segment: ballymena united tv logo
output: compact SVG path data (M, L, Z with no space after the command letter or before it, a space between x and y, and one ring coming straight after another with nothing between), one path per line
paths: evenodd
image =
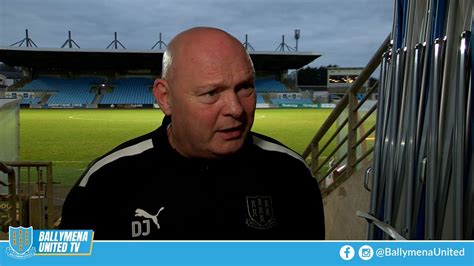
M35 248L33 246L33 227L28 227L26 228L21 226L19 227L15 227L9 226L9 247L6 248L6 254L13 258L20 259L24 259L29 258L33 256L35 252Z

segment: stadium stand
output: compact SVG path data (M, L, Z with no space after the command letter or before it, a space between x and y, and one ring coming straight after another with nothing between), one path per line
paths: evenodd
M27 84L22 88L19 90L26 91L53 91L54 85L53 86L54 82L55 79L47 77L41 77L43 78L36 79Z
M115 80L111 80L108 84L114 87L113 92L105 94L100 104L154 104L155 100L153 95L149 88L149 87L153 85L153 80L150 78L134 77L132 78L123 78Z
M23 98L21 102L19 103L22 104L30 104L28 105L38 104L41 100L41 98Z
M258 104L262 103L266 103L262 95L263 94L257 93L257 99L256 103Z
M267 78L262 78L256 80L255 84L257 92L286 92L288 91L284 85L280 82L276 80Z
M20 91L37 91L52 92L53 94L46 103L51 105L58 104L89 104L93 101L95 94L91 92L91 85L101 83L102 79L98 77L82 77L74 79L70 79L51 77L41 77L34 80L24 86Z
M124 77L116 79L105 80L101 77L93 77L65 78L44 76L33 80L18 90L25 92L43 92L49 95L45 98L36 96L36 98L24 99L21 104L36 105L40 103L52 106L71 105L84 105L91 104L112 105L119 104L152 105L156 102L150 89L153 85L154 80L150 77ZM258 78L255 83L257 94L257 104L264 104L271 103L266 101L264 96L271 93L286 93L288 91L284 84L272 78ZM293 99L272 99L272 104L312 104L312 101L308 99L297 100ZM101 84L106 84L108 89L100 91L102 95L95 95L99 91L92 88Z

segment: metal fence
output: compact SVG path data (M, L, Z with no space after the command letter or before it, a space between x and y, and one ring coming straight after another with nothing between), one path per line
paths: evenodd
M60 216L60 210L55 205L53 194L53 181L52 162L30 162L23 161L19 162L12 162L0 163L2 171L9 174L8 183L2 183L1 185L7 186L9 190L8 194L1 196L6 204L5 208L2 208L4 214L7 209L9 215L3 215L1 223L3 226L2 231L8 230L7 225L24 226L32 226L37 229L50 229L55 227L55 223Z
M375 122L369 123L369 118L374 118L377 108L377 103L373 104L367 110L361 110L364 105L379 86L378 82L373 85L364 95L363 99L358 99L357 95L380 64L383 53L388 50L390 38L387 37L372 58L345 95L341 99L327 119L320 128L302 154L303 158L307 160L312 170L320 185L323 195L329 193L350 176L363 165L367 166L373 153L373 138L375 131Z

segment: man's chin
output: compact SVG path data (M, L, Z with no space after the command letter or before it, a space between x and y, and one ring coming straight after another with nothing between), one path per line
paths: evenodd
M231 156L237 153L242 149L243 145L243 140L237 139L229 141L226 141L220 145L215 145L217 146L214 150L213 148L213 153L217 158L222 157L226 157Z

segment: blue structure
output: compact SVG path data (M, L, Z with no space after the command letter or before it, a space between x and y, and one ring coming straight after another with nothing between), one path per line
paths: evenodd
M94 103L102 105L128 104L137 105L154 105L155 101L152 90L154 80L150 77L125 77L117 79L108 79L101 77L81 77L77 78L45 77L44 76L33 80L18 91L23 92L41 92L52 96L44 103L50 106L61 107L61 105L74 105L74 107L80 107L85 105ZM257 103L260 104L272 103L265 101L263 95L267 93L287 93L288 91L284 84L276 80L270 78L256 79L255 85L257 93ZM279 100L271 100L275 104L312 104L312 100L306 99L301 100L295 99L283 99ZM24 99L21 104L36 104L40 103L43 96L39 96L35 95L36 98ZM105 88L99 89L101 84L105 84ZM96 96L103 95L102 99Z
M297 105L306 104L313 104L313 102L309 99L273 99L271 100L273 104L299 104Z
M91 92L92 85L101 83L102 79L97 77L82 77L74 79L67 79L51 77L41 77L34 80L22 88L21 91L46 92L51 92L52 96L48 99L47 104L91 104L95 96L95 93ZM34 104L40 101L27 101L26 103Z
M256 88L257 92L287 92L287 90L285 86L280 82L277 81L273 79L257 79L255 83Z
M123 78L110 82L113 87L113 91L104 95L104 97L100 103L103 104L154 104L155 100L153 95L150 89L153 85L153 80L150 78Z

